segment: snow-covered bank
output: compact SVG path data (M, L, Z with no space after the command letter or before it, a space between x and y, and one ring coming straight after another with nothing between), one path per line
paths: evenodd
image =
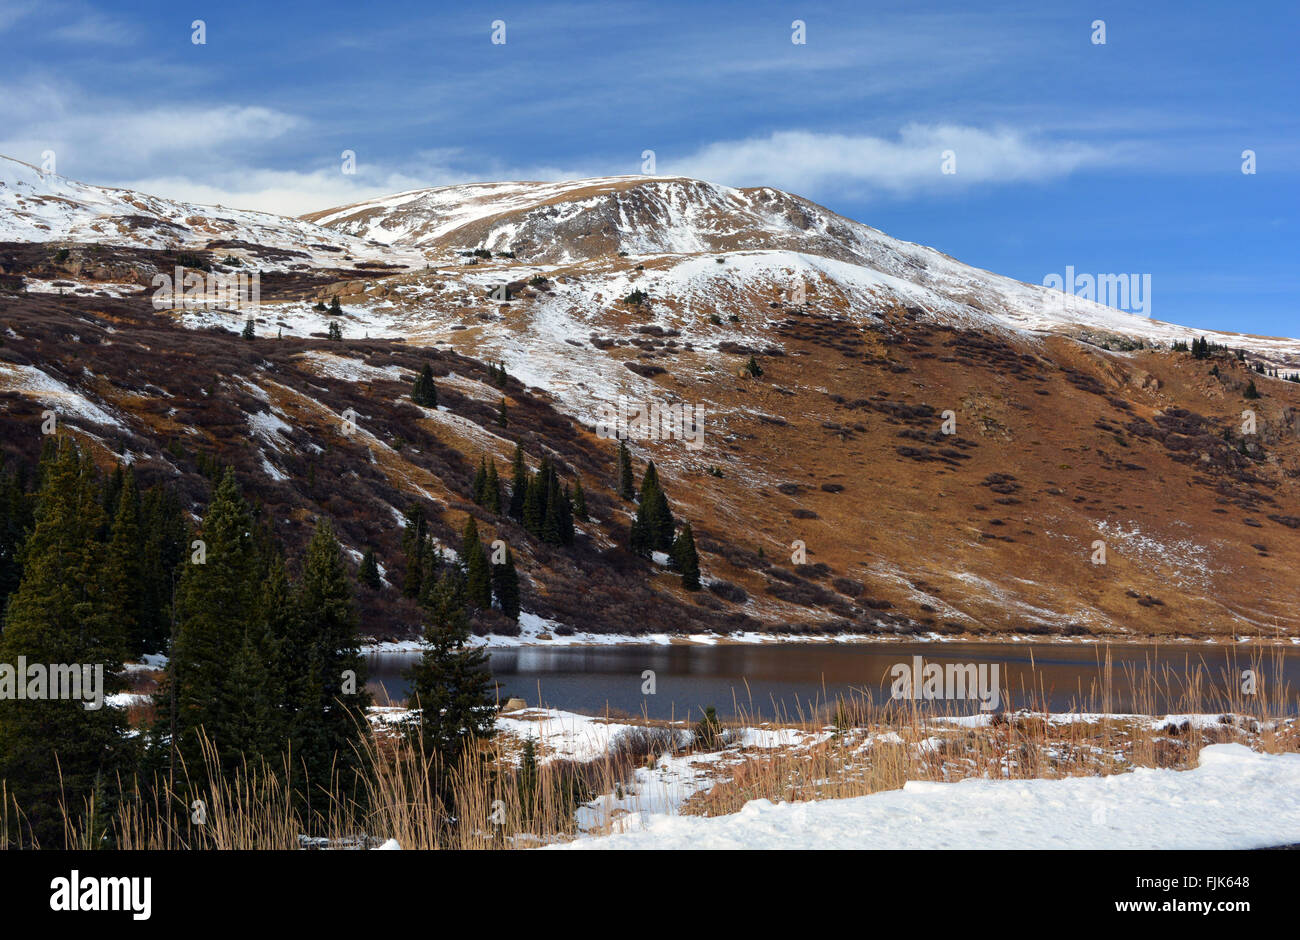
M575 631L558 622L524 611L519 618L519 636L492 635L471 638L472 644L492 649L505 649L532 646L699 645L746 644L750 645L791 643L808 644L968 643L1017 644L1113 645L1138 644L1205 645L1251 644L1270 645L1300 645L1300 637L1273 638L1269 637L1230 636L1200 638L1182 637L1113 637L1017 634L993 635L950 635L931 632L916 634L877 633L805 634L742 632L727 634L682 634L652 633L638 634L596 633ZM363 654L418 652L423 646L421 639L373 641L361 647Z
M903 788L856 798L792 804L755 800L734 815L711 817L646 814L635 831L578 840L556 848L617 849L1105 849L1240 849L1300 843L1300 754L1259 754L1240 744L1215 744L1201 750L1197 769L1181 771L1140 768L1125 774L1052 780L965 780L954 784L910 781Z

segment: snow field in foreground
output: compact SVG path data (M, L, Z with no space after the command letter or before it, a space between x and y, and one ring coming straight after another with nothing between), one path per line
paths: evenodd
M548 847L588 849L1233 849L1265 847L1300 842L1300 754L1261 755L1240 744L1214 744L1202 749L1197 769L1180 771L1141 768L1125 774L1052 780L965 780L954 784L910 781L901 789L856 798L789 804L756 799L735 814L708 818L645 813L636 830Z

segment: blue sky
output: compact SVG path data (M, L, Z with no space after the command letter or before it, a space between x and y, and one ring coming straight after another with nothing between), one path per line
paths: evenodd
M881 3L739 2L729 3L227 3L95 5L74 0L6 0L0 11L0 153L37 164L52 149L62 175L187 199L296 214L386 192L481 179L542 179L641 172L643 150L655 151L657 173L787 189L902 238L934 246L965 262L1035 283L1072 265L1078 272L1151 274L1153 317L1205 328L1299 335L1300 69L1295 66L1300 4L1171 2ZM506 44L491 44L492 21L506 22ZM357 173L341 173L343 150L356 151ZM206 23L206 45L191 42L193 19ZM806 23L806 45L790 42L795 19ZM1242 151L1256 153L1257 173L1242 174ZM956 173L941 173L943 151L956 154ZM1106 44L1091 42L1097 19L1105 20Z

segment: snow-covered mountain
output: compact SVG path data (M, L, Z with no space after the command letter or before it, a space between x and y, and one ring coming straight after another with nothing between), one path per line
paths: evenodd
M288 269L296 266L346 268L362 262L386 262L400 265L420 263L419 252L401 252L307 222L263 212L193 204L122 189L86 184L43 171L26 163L0 156L0 241L93 243L151 248L226 248L236 255L252 245L273 251L259 253L259 265L265 269Z
M824 285L848 298L892 299L950 322L1048 332L1113 334L1166 345L1190 337L1190 329L1040 285L1028 284L966 265L932 248L896 239L796 195L767 187L738 189L691 179L632 176L553 182L482 183L418 190L309 214L302 219L345 233L393 246L423 248L432 256L475 249L514 254L519 261L556 270L581 265L585 273L607 282L606 296L630 287L627 274L645 264L645 281L637 286L659 299L686 305L702 291L711 296L723 282L745 281L750 291L766 294ZM1300 362L1300 341L1197 330L1213 342L1250 349L1279 365ZM721 255L733 266L724 270L712 267Z
M571 604L555 585L584 582L605 568L538 570L534 612L582 632L633 632L706 619L738 631L1197 634L1300 629L1279 585L1300 560L1300 385L1284 379L1300 362L1300 341L1214 333L1213 363L1170 348L1198 332L980 270L774 189L733 189L693 180L628 177L553 183L491 183L416 191L291 219L193 206L65 181L10 162L0 164L0 242L0 279L7 333L0 360L0 409L16 421L42 407L134 436L103 445L117 454L163 450L177 426L155 387L185 403L184 435L212 435L214 448L300 509L316 499L300 482L345 407L386 426L332 471L349 481L359 458L374 477L374 524L354 545L393 543L390 523L414 497L463 508L471 469L486 457L508 466L515 442L562 457L591 493L608 498L589 535L593 552L613 551L626 540L627 507L608 491L614 449L597 419L614 407L695 409L707 428L697 449L667 435L629 434L634 459L654 461L681 516L694 524L709 592L684 598L664 575L646 581L659 599L619 594L622 612ZM220 270L269 269L256 310L153 307L145 286L178 263ZM435 361L443 407L405 415L406 381ZM218 396L196 383L213 362L232 377ZM123 357L127 330L139 331L147 369ZM312 423L321 439L286 440L282 430ZM1111 547L1105 567L1087 561L1097 540ZM511 383L503 390L484 364L503 363ZM793 543L807 548L806 561L784 568ZM245 416L217 413L239 399ZM251 312L255 339L239 339ZM412 450L413 420L425 441Z

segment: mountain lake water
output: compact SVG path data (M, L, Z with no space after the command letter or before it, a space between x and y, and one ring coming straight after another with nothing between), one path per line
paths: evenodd
M870 697L877 705L888 701L901 667L950 664L985 666L985 689L992 689L992 666L997 665L998 708L1046 705L1053 712L1077 711L1160 714L1189 711L1196 703L1186 697L1193 677L1200 676L1200 711L1217 711L1229 689L1239 699L1244 670L1254 670L1257 690L1276 701L1279 686L1295 713L1295 690L1300 687L1300 649L1252 644L1142 644L945 642L782 643L638 644L595 646L527 646L488 650L501 702L514 695L529 703L582 713L694 720L710 705L723 717L743 715L756 720L809 717L842 697ZM369 685L378 703L405 698L409 686L402 675L420 655L414 652L383 652L369 656ZM982 711L980 698L964 697L929 703L951 714L976 714ZM1110 698L1102 696L1109 654ZM648 671L653 673L654 694L644 694Z

